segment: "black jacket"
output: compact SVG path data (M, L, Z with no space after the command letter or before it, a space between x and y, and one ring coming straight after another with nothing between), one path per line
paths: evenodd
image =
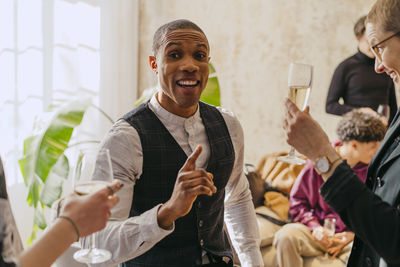
M368 170L366 184L362 184L346 163L340 164L333 174L321 188L321 193L327 203L337 211L342 219L356 235L348 265L364 267L373 266L379 267L386 266L393 267L400 266L400 145L400 115L398 111L378 151L370 163Z

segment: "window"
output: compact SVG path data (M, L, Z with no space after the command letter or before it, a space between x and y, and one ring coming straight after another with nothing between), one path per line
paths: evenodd
M1 137L0 141L1 153L8 179L8 185L23 181L19 170L18 161L22 154L23 140L32 133L32 129L36 116L47 110L49 106L73 98L78 94L92 96L97 104L99 100L100 66L100 0L68 0L0 0L0 83L1 87L0 102L0 123Z

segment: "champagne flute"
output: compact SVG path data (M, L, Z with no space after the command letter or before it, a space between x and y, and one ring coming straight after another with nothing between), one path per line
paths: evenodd
M380 104L377 109L377 113L379 116L384 118L387 122L389 121L390 113L390 109L389 105L385 104Z
M289 69L288 79L289 93L289 99L296 104L299 109L304 110L307 104L311 90L313 73L313 67L312 65L297 63L291 63ZM277 160L291 164L298 165L302 165L306 163L306 161L300 158L295 155L295 150L292 146L288 154L289 155L277 157Z
M80 151L78 158L78 162L75 170L74 189L75 193L79 195L86 195L97 191L110 185L113 179L113 174L109 151L110 150L102 148L101 150L91 148ZM87 249L82 249L74 253L73 258L79 262L89 264L101 263L110 259L112 254L107 250L96 248L95 241L95 232L89 237L90 241L90 247Z

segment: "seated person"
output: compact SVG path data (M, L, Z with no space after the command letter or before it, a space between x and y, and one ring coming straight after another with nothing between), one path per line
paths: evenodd
M319 192L319 188L324 181L320 175L316 171L312 162L308 161L296 180L290 194L290 208L289 213L294 223L287 224L280 229L275 235L273 244L276 248L277 254L277 260L280 267L287 266L303 266L303 260L302 256L315 256L322 255L327 252L333 257L339 257L345 264L347 261L354 235L335 212L330 207L323 199ZM336 131L340 141L333 144L338 154L347 162L362 181L365 182L368 164L377 150L380 142L384 137L386 129L384 125L378 117L359 110L354 110L344 115L339 123ZM331 238L328 232L323 228L324 218L332 217L336 219L336 234Z
M61 214L52 226L48 227L41 237L25 251L22 251L23 248L10 207L7 194L3 167L0 158L0 260L0 267L45 267L49 266L75 241L80 237L84 237L105 227L107 221L110 216L110 209L118 203L119 197L114 194L123 186L119 181L115 181L112 185L108 187L86 196L78 196L74 195L68 196L64 201L60 213Z

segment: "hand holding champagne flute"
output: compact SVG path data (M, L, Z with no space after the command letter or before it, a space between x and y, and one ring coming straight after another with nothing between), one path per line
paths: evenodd
M114 194L112 187L110 186L113 179L113 174L110 156L108 149L87 149L82 151L79 156L75 172L75 179L74 190L77 195L86 195L103 189L107 187L110 195ZM74 259L83 263L100 263L109 260L111 257L111 251L96 248L95 243L95 233L91 235L90 248L77 251L74 255Z
M295 63L291 63L289 69L288 81L289 91L289 98L299 109L304 110L307 105L311 89L313 72L313 66L305 64ZM305 164L307 162L303 159L299 158L295 155L295 150L292 146L288 155L278 157L277 160L285 162L290 164L301 165Z

